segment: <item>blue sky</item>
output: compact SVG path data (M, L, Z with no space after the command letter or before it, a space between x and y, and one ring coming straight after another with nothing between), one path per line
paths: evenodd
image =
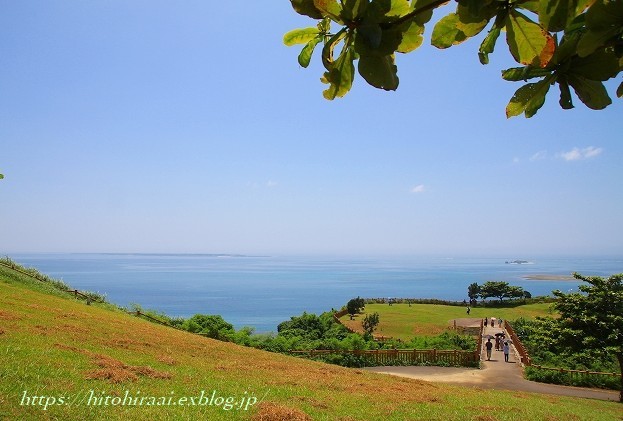
M479 65L476 52L480 38L442 52L429 46L431 26L421 50L398 57L400 86L397 92L380 92L357 79L351 93L339 101L323 100L319 58L306 70L295 61L299 50L282 45L282 34L296 27L310 26L313 22L293 12L288 1L238 3L194 1L0 1L0 172L6 176L0 183L0 253L37 252L188 252L195 253L420 255L424 254L503 255L511 258L545 254L621 254L623 239L622 101L616 99L606 111L589 111L576 99L576 110L561 111L555 91L536 117L505 119L504 108L519 84L502 81L500 70L514 65L501 38L489 66Z

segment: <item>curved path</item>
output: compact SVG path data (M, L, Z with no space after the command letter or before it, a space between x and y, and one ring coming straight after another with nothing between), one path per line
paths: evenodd
M529 381L524 378L521 366L517 360L513 346L508 363L504 362L503 352L493 349L491 361L487 361L484 349L482 353L483 359L481 369L469 368L418 366L397 366L369 367L365 370L435 382L441 382L479 388L509 390L587 398L615 401L619 401L619 392L599 389L594 389L554 385ZM484 333L492 335L503 330L497 327L487 327Z

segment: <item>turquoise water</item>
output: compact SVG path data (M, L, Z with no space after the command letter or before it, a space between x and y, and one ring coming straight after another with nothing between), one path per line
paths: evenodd
M174 316L189 317L196 313L219 314L237 327L250 326L261 332L275 331L279 323L303 312L319 313L343 306L349 299L358 296L367 297L435 298L461 301L467 298L467 287L471 282L483 283L489 280L504 281L520 286L534 295L549 295L553 289L577 290L578 281L544 281L526 280L523 276L533 274L568 275L575 271L585 275L606 276L623 272L623 258L521 258L529 264L506 264L516 258L375 258L263 257L217 255L91 254L20 254L10 256L14 261L65 281L74 288L99 292L106 295L109 301L126 307L133 303Z

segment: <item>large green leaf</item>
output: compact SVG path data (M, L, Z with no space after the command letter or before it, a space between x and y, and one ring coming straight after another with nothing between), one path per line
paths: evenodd
M602 82L590 80L584 77L574 74L569 74L566 78L582 102L588 107L595 110L600 110L605 108L612 103L612 102Z
M456 13L452 13L439 20L434 28L431 38L432 45L438 48L443 49L451 47L453 45L461 43L467 38L463 32L458 29L459 18Z
M314 0L290 0L292 6L296 12L302 15L308 16L314 19L322 19L323 15L319 9L315 7Z
M483 41L480 46L478 55L480 62L484 65L489 63L488 55L494 52L495 45L499 36L501 32L501 28L497 25L494 25L487 35Z
M619 0L598 0L593 3L586 13L586 25L588 29L595 30L619 26L620 27L623 22L623 3Z
M298 44L305 44L318 36L320 32L317 27L312 27L308 28L295 29L286 33L283 38L283 41L286 46L292 46Z
M541 81L534 83L530 83L523 86L516 91L506 108L506 114L508 118L524 113L527 118L532 117L542 106L545 100L545 97L551 85L552 77L547 77Z
M559 80L560 96L559 105L564 109L570 109L574 108L571 95L569 86L566 80Z
M599 29L589 30L583 35L578 44L577 49L578 55L583 56L581 57L587 56L606 45L609 41L621 32L621 27L605 27Z
M467 6L462 6L460 3L457 7L456 13L458 17L457 29L464 33L466 37L472 37L480 33L486 26L491 18L495 16L495 9L490 7L481 7L474 11ZM478 0L477 4L482 4L484 3ZM479 14L474 14L476 12Z
M390 9L386 14L386 16L391 17L400 17L405 15L411 11L411 6L408 0L391 0L391 4Z
M519 67L507 69L502 71L502 79L509 81L519 81L526 80L534 78L547 76L551 74L551 70L549 70L527 66L523 67Z
M548 31L556 32L561 31L567 27L576 16L578 4L581 0L549 0L540 2L539 19L540 24Z
M506 24L507 32L507 43L511 53L518 63L540 67L546 67L553 55L555 50L555 43L554 39L548 32L519 12L512 9L508 16Z
M582 56L586 56L605 45L612 39L621 34L623 30L623 1L617 0L608 1L602 0L594 2L585 14L586 18L586 26L588 30L581 40L578 46L578 53Z
M359 74L371 85L377 88L388 90L396 90L398 86L399 80L397 74L397 68L394 63L394 59L393 55L390 55L382 57L374 55L370 56L362 56L359 57L358 68Z
M307 68L309 65L316 45L322 41L322 37L318 36L307 43L300 53L298 57L298 62L302 67Z
M332 100L338 97L342 97L351 89L354 78L355 71L353 62L355 58L356 54L351 46L345 46L337 60L333 64L332 68L327 72L325 72L321 82L331 85L323 92L323 96L327 99Z
M419 25L416 21L412 21L406 24L408 25L407 29L402 32L402 38L399 46L398 47L397 51L401 53L407 53L412 51L420 47L423 41L424 26Z
M612 50L600 50L588 56L576 58L572 61L572 66L569 71L591 80L600 81L605 81L617 75L620 72L619 59Z

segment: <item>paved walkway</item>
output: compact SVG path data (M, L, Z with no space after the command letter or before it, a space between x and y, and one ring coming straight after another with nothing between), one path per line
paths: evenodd
M518 361L514 347L512 347L508 363L504 362L504 356L502 351L497 351L493 348L491 360L487 362L484 347L485 340L483 340L482 360L481 369L446 367L414 366L400 366L368 367L366 370L400 376L425 380L435 382L441 382L479 388L522 391L536 393L577 397L615 401L619 401L619 392L605 390L573 387L547 384L524 380L522 368ZM494 327L488 326L485 330L485 334L493 335L504 330L496 326Z

